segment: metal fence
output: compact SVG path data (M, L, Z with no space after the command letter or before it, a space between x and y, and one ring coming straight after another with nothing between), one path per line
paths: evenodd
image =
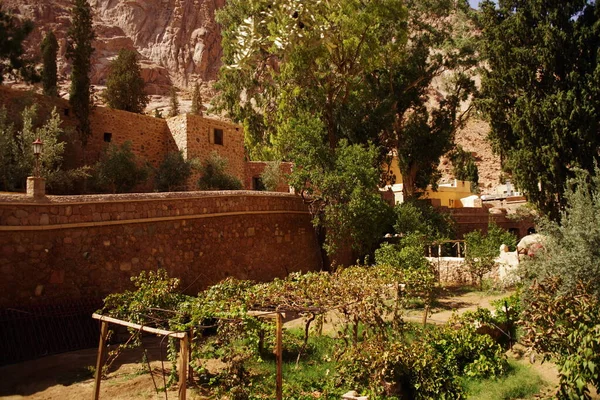
M102 301L95 299L93 300L80 300L63 304L41 305L23 308L8 308L0 309L0 365L10 364L53 354L97 346L99 338L98 323L91 316L93 312L102 307Z

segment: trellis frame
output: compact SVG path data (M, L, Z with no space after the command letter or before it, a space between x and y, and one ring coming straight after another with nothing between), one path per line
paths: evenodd
M98 319L101 323L100 335L96 365L94 389L93 400L99 400L100 394L100 387L102 375L102 370L104 365L106 353L106 343L108 336L108 327L109 323L127 327L146 332L162 336L166 336L176 338L180 340L179 364L179 391L178 396L179 400L186 400L186 392L187 374L189 351L189 337L187 332L177 332L154 328L141 325L106 316L94 313L91 318Z

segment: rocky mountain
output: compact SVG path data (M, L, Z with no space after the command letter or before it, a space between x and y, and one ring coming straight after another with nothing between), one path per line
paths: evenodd
M135 49L141 56L143 75L148 85L147 89L150 94L165 95L172 84L182 88L192 87L196 82L209 82L215 79L220 65L221 52L219 28L214 19L215 11L224 5L225 0L90 0L94 13L94 27L97 37L93 62L92 83L96 85L104 85L110 62L122 48ZM39 45L46 32L52 28L60 43L59 64L61 78L66 80L70 71L65 58L66 45L66 34L70 21L71 0L3 0L3 7L24 18L28 18L34 21L36 28L28 39L27 47L31 55L39 55Z

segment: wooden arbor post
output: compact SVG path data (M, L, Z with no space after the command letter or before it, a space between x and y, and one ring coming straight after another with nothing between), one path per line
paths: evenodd
M94 313L92 316L93 318L101 321L101 331L96 366L94 392L93 400L99 400L100 388L104 358L106 351L106 342L108 334L108 324L111 323L158 335L172 337L180 339L179 379L179 400L186 400L186 391L188 360L189 339L187 332L174 332L145 326L128 322Z

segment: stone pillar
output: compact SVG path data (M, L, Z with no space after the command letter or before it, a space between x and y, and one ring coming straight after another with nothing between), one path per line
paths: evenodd
M45 197L45 179L40 177L27 177L27 195L32 197L36 199L40 199Z

